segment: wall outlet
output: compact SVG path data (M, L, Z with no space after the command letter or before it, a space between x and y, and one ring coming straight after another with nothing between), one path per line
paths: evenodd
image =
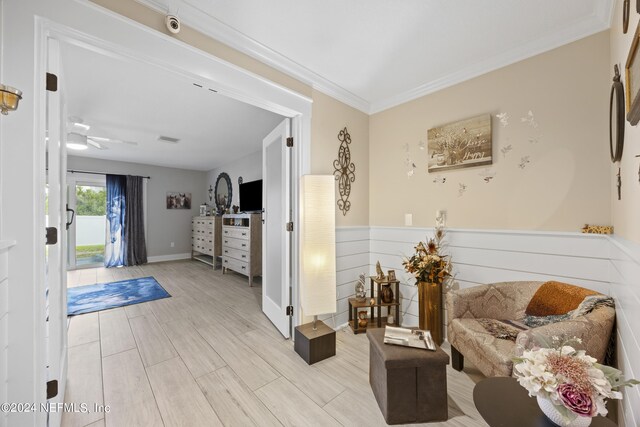
M171 242L170 245L170 247L173 247L171 248L175 247L175 242Z

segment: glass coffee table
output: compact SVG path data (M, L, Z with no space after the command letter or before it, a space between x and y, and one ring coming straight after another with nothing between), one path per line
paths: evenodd
M520 386L515 378L509 377L493 377L482 380L474 387L473 396L474 403L481 416L492 427L557 427L543 413L539 407L535 398L529 397L527 390ZM591 427L616 427L615 423L609 419L599 416L592 419Z

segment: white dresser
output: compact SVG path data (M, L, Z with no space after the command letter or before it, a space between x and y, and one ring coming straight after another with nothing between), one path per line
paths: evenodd
M221 231L222 217L205 217L199 216L192 218L192 259L197 260L210 265L215 269L218 258L222 255L221 244Z
M262 231L261 214L227 214L222 216L222 260L223 274L227 270L231 270L247 276L249 281L249 285L252 286L254 276L261 276L262 272Z

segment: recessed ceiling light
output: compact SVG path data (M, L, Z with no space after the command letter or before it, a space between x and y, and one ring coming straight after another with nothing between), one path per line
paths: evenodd
M84 150L88 149L87 139L86 136L81 135L76 133L70 133L67 138L66 147L72 150Z

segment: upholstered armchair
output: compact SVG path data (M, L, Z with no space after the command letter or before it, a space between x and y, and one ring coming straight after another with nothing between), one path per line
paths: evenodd
M471 361L485 376L511 376L513 365L512 358L536 343L536 337L541 336L550 340L554 336L569 338L576 337L582 339L582 349L602 363L606 354L615 318L615 309L609 305L599 303L584 310L586 299L603 299L601 295L583 288L555 282L525 282L521 281L489 284L448 292L446 297L448 341L451 345L453 369L462 370L465 358ZM540 316L538 312L546 312L555 310L557 316ZM535 327L550 320L554 322ZM525 315L537 311L535 316ZM550 284L553 292L549 294Z

